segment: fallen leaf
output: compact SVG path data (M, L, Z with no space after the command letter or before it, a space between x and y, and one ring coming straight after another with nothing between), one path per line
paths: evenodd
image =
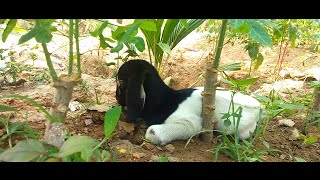
M175 147L171 144L169 144L165 146L165 148L168 152L169 150L169 153L173 153L175 149Z
M118 123L120 127L121 127L128 133L130 133L134 131L134 124L125 122L123 121L119 121L119 123Z
M135 159L139 159L146 156L145 155L144 153L132 153L132 155Z

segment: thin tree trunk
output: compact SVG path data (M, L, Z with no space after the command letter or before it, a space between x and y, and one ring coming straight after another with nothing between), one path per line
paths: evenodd
M214 116L215 104L215 96L218 73L218 69L221 53L223 46L224 38L226 30L227 24L227 20L223 20L221 26L220 33L218 41L218 45L216 46L215 57L213 63L208 63L207 66L205 74L205 81L204 90L202 94L203 96L202 112L203 124L203 129L205 132L204 131L201 135L202 140L207 141L211 141L213 137L213 133L212 131L217 121Z
M320 111L320 88L318 87L317 86L314 90L314 98L313 107L313 111Z

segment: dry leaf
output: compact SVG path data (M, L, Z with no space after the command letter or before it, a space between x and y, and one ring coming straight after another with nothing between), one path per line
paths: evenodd
M139 159L146 156L145 155L144 153L132 153L132 155L135 159Z
M130 133L134 131L134 124L125 122L123 121L119 121L119 123L118 123L120 127L121 127L128 133Z

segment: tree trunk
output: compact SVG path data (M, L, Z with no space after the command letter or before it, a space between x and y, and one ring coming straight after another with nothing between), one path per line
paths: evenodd
M70 76L68 75L63 74L55 81L53 81L52 85L55 89L55 92L53 100L51 109L50 110L50 114L57 119L58 119L58 122L63 123L65 119L68 109L69 102L71 101L73 89L76 83L77 83L81 80L79 74L75 74ZM60 133L55 131L53 132L51 131L53 124L54 123L49 120L47 120L46 125L46 129L44 137L44 141L49 144L57 146L56 142L60 142L62 140L57 140L58 136L60 137L62 135L56 135Z

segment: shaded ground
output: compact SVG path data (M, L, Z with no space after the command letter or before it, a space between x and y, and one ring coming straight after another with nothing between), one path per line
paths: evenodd
M83 84L75 87L72 102L77 101L83 106L78 110L67 114L66 124L71 134L78 135L87 135L99 139L103 138L103 123L104 113L88 109L98 101L105 110L116 104L115 95L115 80L111 78L115 71L115 67L98 66L94 65L113 58L103 53L98 54L93 51L83 56L84 65ZM320 66L320 58L318 54L311 53L307 50L294 48L289 50L286 54L280 75L275 83L274 68L278 59L279 48L270 49L264 48L264 54L265 60L259 69L251 75L260 77L259 81L248 89L252 92L266 96L273 87L284 99L290 99L290 95L297 99L301 96L312 93L313 89L308 84L306 70ZM114 135L110 138L109 143L114 148L117 155L117 161L157 161L157 157L168 156L170 161L183 161L202 162L213 161L214 154L208 151L218 146L220 142L216 134L212 142L203 142L196 137L192 139L185 149L186 141L176 141L167 147L147 144L142 139L145 129L136 127L134 132L129 133L124 130L123 126L118 125ZM182 41L173 52L166 69L163 78L172 77L171 87L177 89L190 87L203 86L203 80L202 74L208 55L210 43L201 34L193 33ZM263 159L267 161L275 162L282 161L295 161L294 157L299 157L309 161L320 161L320 142L305 145L301 139L292 140L290 137L294 128L303 133L306 114L300 111L288 117L296 123L293 127L280 126L278 121L285 118L278 117L269 123L264 138L271 148L277 149L282 152L265 153ZM53 95L53 90L49 84L37 83L29 81L18 87L6 87L0 90L0 95L15 94L26 95L48 109L50 108ZM41 132L45 130L45 116L34 107L24 101L15 99L2 99L0 104L16 107L19 111L11 121L24 121L25 111L28 111L28 119L30 127ZM245 64L241 71L227 73L236 80L248 77L250 58L244 50L242 45L237 43L232 47L229 43L223 48L221 64L239 61ZM235 161L221 152L218 157L218 161L229 162ZM147 59L147 54L143 53L140 58ZM292 72L289 68L295 68L296 72ZM6 146L4 141L0 146ZM257 147L264 148L262 144ZM220 85L226 87L225 83ZM61 71L66 70L61 67ZM3 128L0 132L4 133Z

